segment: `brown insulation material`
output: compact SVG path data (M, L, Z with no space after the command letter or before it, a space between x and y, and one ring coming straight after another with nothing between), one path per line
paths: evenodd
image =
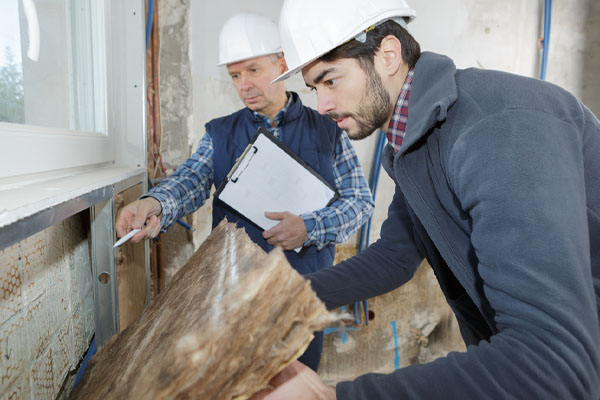
M312 331L321 330L339 318L328 312L312 290L309 283L290 266L281 250L277 249L267 254L249 239L243 230L223 221L175 276L170 284L143 313L138 321L112 339L90 360L82 380L75 389L71 397L77 399L245 399L266 386L270 378L303 353L312 338Z

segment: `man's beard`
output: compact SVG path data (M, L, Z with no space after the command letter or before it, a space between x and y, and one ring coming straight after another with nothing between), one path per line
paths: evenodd
M357 130L354 132L347 131L348 136L354 140L358 140L366 138L385 123L392 111L393 105L387 92L379 75L372 66L368 66L363 70L366 70L367 76L367 83L365 92L360 102L356 113L350 114L343 114L329 113L330 118L337 120L347 117L351 117L357 122Z

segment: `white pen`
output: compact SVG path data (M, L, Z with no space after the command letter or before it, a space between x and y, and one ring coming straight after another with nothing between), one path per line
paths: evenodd
M134 229L132 230L120 239L114 244L113 248L115 248L121 245L127 241L132 237L138 232L142 229Z

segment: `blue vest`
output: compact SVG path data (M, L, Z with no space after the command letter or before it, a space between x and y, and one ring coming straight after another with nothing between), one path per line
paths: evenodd
M336 143L341 131L333 121L311 109L303 106L297 94L290 91L295 100L286 111L279 127L282 142L330 183L335 186L333 167ZM214 185L218 188L236 161L253 137L260 125L269 130L268 122L258 117L248 108L244 108L230 115L213 120L206 124L206 131L210 134L214 149ZM298 253L292 250L285 251L286 256L291 265L301 274L310 273L333 264L335 245L330 243L318 252L316 246L305 247ZM251 239L267 252L274 248L261 237L263 230L217 199L213 199L213 228L224 218L244 228Z

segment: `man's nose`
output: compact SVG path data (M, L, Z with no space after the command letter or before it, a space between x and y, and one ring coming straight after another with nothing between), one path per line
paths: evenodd
M240 89L243 91L250 89L253 85L253 83L251 79L245 74L242 74L240 78Z
M335 110L335 103L333 98L334 97L324 91L317 91L317 111L321 114L326 114L334 110Z

